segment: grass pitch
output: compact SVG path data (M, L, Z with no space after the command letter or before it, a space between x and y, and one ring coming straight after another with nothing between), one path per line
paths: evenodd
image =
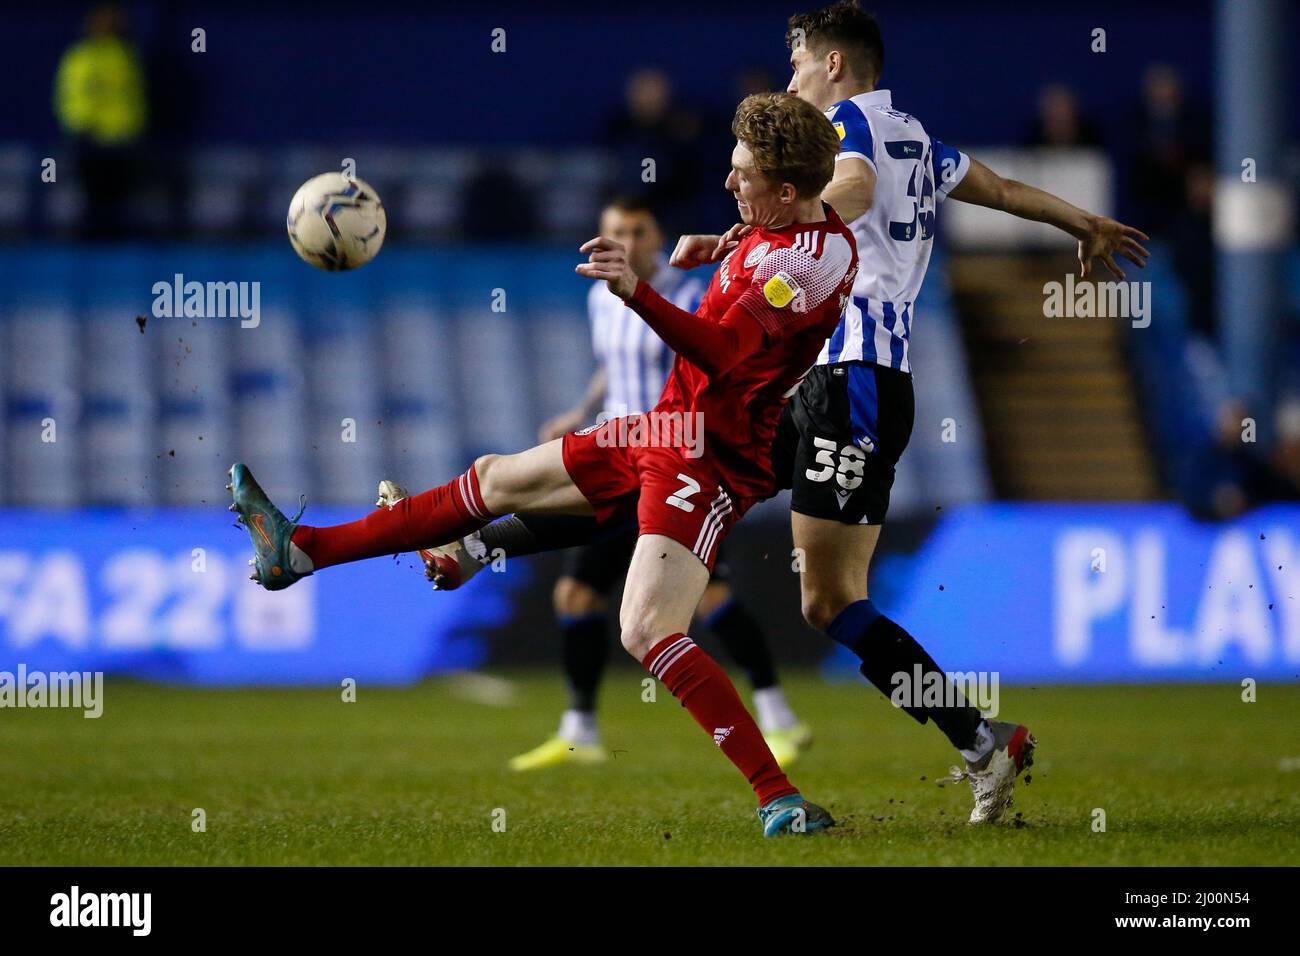
M789 770L796 785L835 814L843 826L810 838L763 840L747 784L661 686L656 703L643 703L640 671L612 671L603 691L603 732L616 757L604 766L512 774L504 763L553 732L564 698L558 677L512 674L513 699L489 701L479 684L448 678L408 689L359 689L357 703L342 703L339 690L193 690L107 681L104 717L91 721L72 711L0 711L5 784L0 790L0 865L392 864L417 865L916 865L1244 865L1300 863L1300 687L1263 686L1257 703L1242 703L1235 684L1187 687L1002 688L1002 714L1029 723L1041 742L1030 785L1018 787L1019 826L968 828L968 787L936 784L955 756L934 727L919 727L864 684L827 685L811 675L788 675L787 694L818 735L814 748ZM195 807L206 813L206 833L191 829ZM1105 811L1105 833L1093 830L1096 809ZM497 810L504 810L504 833L492 828Z

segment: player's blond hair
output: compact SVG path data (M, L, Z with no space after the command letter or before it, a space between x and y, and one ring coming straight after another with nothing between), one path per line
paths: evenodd
M840 144L838 135L825 114L790 93L753 93L740 103L732 123L732 133L752 152L757 169L766 176L780 183L791 183L801 197L808 198L820 194L832 177Z

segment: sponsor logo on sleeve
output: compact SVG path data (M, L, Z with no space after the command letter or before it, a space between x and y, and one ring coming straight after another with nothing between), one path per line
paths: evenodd
M778 309L789 305L801 291L800 287L786 271L780 271L770 278L763 286L764 295L768 303Z

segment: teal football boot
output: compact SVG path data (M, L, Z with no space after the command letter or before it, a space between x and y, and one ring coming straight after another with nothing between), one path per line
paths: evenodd
M305 507L305 497L299 510L292 519L287 518L270 500L244 464L238 462L230 468L231 483L226 486L232 493L233 502L228 509L239 514L238 521L248 530L256 555L250 563L255 568L250 578L268 590L276 591L286 588L307 575L295 572L292 567L290 553L290 538Z
M757 810L764 829L764 837L771 837L786 834L805 834L835 826L835 821L828 811L805 800L798 792L775 799Z

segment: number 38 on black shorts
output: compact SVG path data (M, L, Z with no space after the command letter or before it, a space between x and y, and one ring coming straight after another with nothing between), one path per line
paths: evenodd
M792 488L791 509L799 514L851 524L882 524L887 512L896 465L910 439L915 413L911 374L871 363L853 362L814 366L784 409L773 448L773 466L780 488Z

